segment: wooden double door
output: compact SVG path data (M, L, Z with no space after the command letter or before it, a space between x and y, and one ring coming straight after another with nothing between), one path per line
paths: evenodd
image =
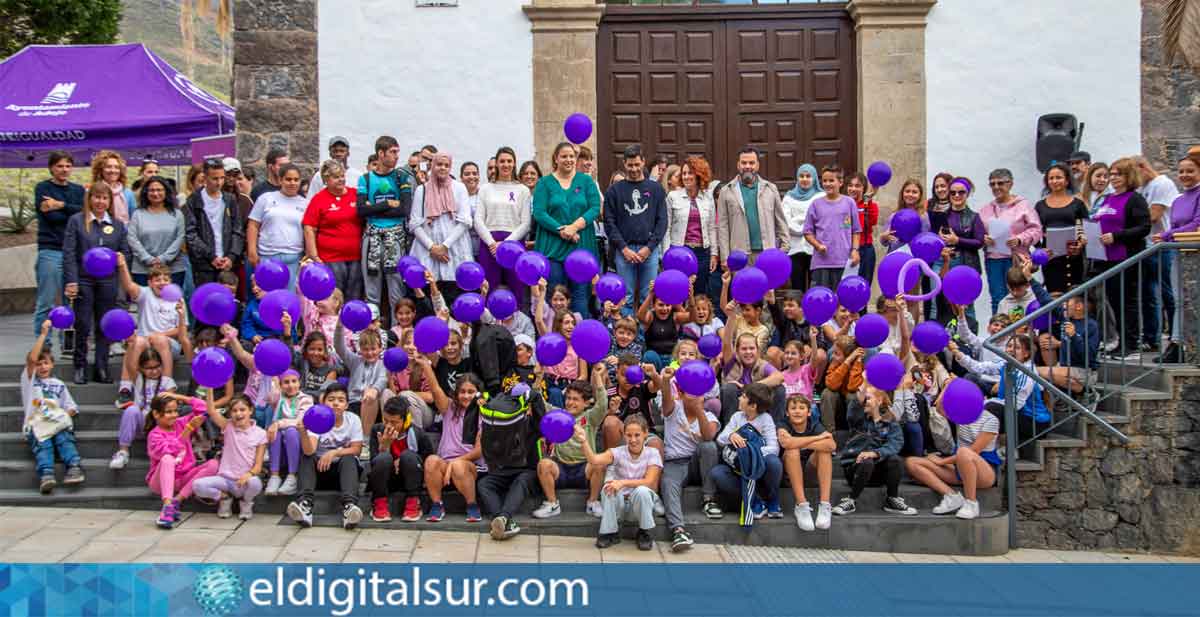
M604 186L613 170L620 170L622 151L630 144L641 144L649 159L663 153L676 163L692 155L703 155L712 167L714 177L725 181L736 174L737 150L753 144L763 154L761 174L786 189L792 187L796 168L805 161L820 166L835 163L854 170L856 159L856 81L854 73L853 25L844 10L794 11L761 17L752 10L705 11L701 8L643 13L629 9L615 14L610 8L598 31L598 160Z

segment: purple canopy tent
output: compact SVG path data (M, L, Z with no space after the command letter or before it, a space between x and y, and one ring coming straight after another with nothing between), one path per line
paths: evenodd
M29 46L0 63L0 167L45 167L47 153L52 150L67 150L81 165L100 149L111 149L122 153L131 165L149 156L164 164L190 165L190 142L193 138L227 134L235 131L234 109L210 95L141 44L114 45Z

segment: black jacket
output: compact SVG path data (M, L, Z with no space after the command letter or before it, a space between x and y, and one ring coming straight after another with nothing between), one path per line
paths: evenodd
M542 449L539 445L541 419L546 413L545 401L537 390L532 391L520 399L504 393L491 397L480 398L480 405L473 405L465 415L463 426L463 443L474 443L479 430L482 429L481 448L483 457L490 471L533 469L537 466Z
M183 208L186 224L186 244L193 271L211 272L215 270L211 263L215 256L213 231L204 208L204 203L200 193L205 189L201 188L189 195ZM221 195L224 205L221 242L224 256L230 257L235 263L241 261L244 254L245 240L244 222L238 214L237 202L233 195L222 191Z
M66 225L63 246L63 265L64 283L79 283L81 279L91 281L96 280L85 272L82 267L82 260L88 250L98 247L104 247L125 255L126 261L130 260L130 251L127 240L127 231L124 224L114 219L110 222L92 222L90 232L85 230L84 217L89 215L84 211L71 216ZM115 280L115 270L113 275L103 280L110 281Z
M500 325L475 322L472 326L474 332L470 345L470 356L473 362L475 372L483 382L486 390L491 396L501 393L503 380L516 363L516 351L514 339L509 331Z

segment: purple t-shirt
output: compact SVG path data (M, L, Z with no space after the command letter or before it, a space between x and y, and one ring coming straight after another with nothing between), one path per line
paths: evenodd
M835 268L842 269L847 265L853 245L852 234L861 232L861 225L855 201L848 196L842 195L836 201L831 201L825 197L816 198L810 205L803 228L804 233L814 235L818 241L826 245L827 249L823 254L814 250L811 263L811 269Z

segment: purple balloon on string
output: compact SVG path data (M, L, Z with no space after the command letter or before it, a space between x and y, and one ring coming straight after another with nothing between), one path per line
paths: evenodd
M944 350L951 339L945 328L938 321L924 321L916 326L912 332L912 344L919 351L926 354L935 354Z
M867 362L865 368L866 379L873 386L882 390L893 390L900 385L905 372L904 365L897 356L889 353L878 353Z
M564 134L569 141L574 144L582 144L587 141L591 135L593 128L591 119L586 115L582 113L573 113L564 120Z
M749 257L747 253L739 250L735 250L730 253L726 261L727 266L732 272L737 272L746 267L749 261Z
M754 266L766 274L769 288L776 289L788 283L791 273L791 260L788 254L780 249L770 248L761 252L755 261Z
M588 250L580 248L572 251L567 255L564 261L564 268L568 277L573 281L580 283L589 283L600 271L599 264L594 254Z
M600 277L595 286L595 292L599 300L611 302L615 304L626 298L626 287L624 281L619 275L612 273L608 273Z
M946 385L944 394L942 398L942 408L947 418L952 422L958 425L970 424L978 420L985 408L985 398L983 393L977 385L965 379L957 378Z
M675 305L685 304L690 294L690 283L687 275L678 270L666 270L658 275L654 282L653 294L656 298L668 304Z
M579 357L590 363L599 362L608 356L611 342L611 337L609 331L601 322L591 319L587 319L580 322L574 329L571 339L571 345Z
M515 296L511 291L504 289L499 289L490 293L487 299L487 308L494 318L498 320L504 320L511 316L517 309L517 300Z
M450 335L449 325L441 319L435 316L427 316L419 321L415 326L413 340L417 350L423 353L433 353L442 350L449 341Z
M280 375L290 368L292 353L287 344L277 339L267 339L260 342L254 349L253 355L255 369L267 376L275 377Z
M888 338L890 327L885 317L875 313L862 316L855 324L855 339L859 346L869 349L880 345Z
M75 318L74 312L69 307L63 306L57 306L50 310L48 317L53 327L60 330L69 328L73 325Z
M216 388L225 386L232 377L235 369L235 363L229 353L221 347L208 347L197 352L191 364L191 372L196 383L207 388Z
M457 267L455 272L457 285L464 291L474 291L479 289L486 277L485 271L481 265L473 261L469 261L461 264Z
M409 358L407 353L400 347L394 347L386 350L383 355L383 359L385 367L389 372L399 372L404 370L409 365Z
M290 273L286 265L279 261L272 259L262 259L253 271L253 278L258 287L264 291L270 292L276 290L285 289L288 285L290 278Z
M721 354L723 344L721 338L716 334L708 334L701 337L697 344L700 354L706 358L715 358Z
M694 252L690 248L683 246L671 246L663 255L662 261L664 270L676 270L681 272L688 276L696 275L699 270L699 265Z
M266 294L262 299L259 306L259 315L264 324L274 330L283 330L282 318L285 312L290 316L293 327L297 324L301 314L299 300L296 295L284 289L277 289Z
M870 299L871 289L870 283L862 276L854 275L842 279L838 285L837 294L839 303L851 312L857 312L863 310L867 305Z
M510 240L506 240L498 243L495 255L496 261L504 268L509 269L513 268L518 257L523 254L526 250L520 242Z
M116 268L118 262L116 253L112 250L106 247L95 247L85 252L82 262L84 271L90 276L94 278L106 278L112 275Z
M160 292L160 297L167 302L174 303L183 298L183 291L180 286L172 283L163 287L163 288Z

